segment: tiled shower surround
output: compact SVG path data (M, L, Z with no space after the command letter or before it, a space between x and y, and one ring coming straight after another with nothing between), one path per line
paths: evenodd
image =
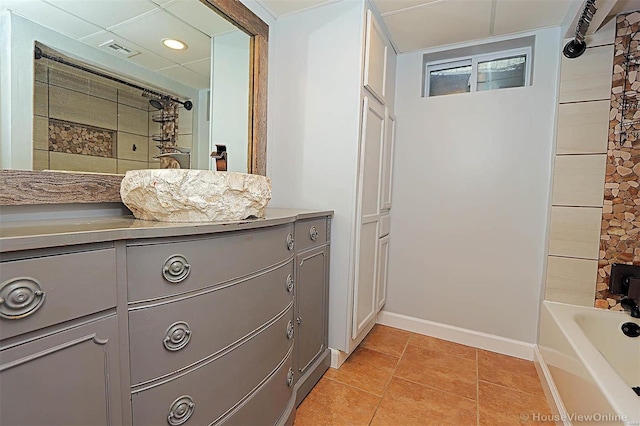
M616 24L615 53L613 70L607 159L604 192L604 201L601 231L595 306L600 308L620 310L619 296L609 293L609 279L613 263L640 265L640 110L638 106L638 96L640 85L640 10L632 13L618 16ZM623 106L623 95L628 100Z
M116 157L115 143L116 141L116 132L105 129L94 128L57 120L49 119L48 134L48 146L50 151L74 154L89 155L110 158Z

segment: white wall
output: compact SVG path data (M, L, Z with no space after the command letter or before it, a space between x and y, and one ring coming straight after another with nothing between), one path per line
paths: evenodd
M421 98L422 58L424 51L405 54L398 56L396 104L397 136L395 148L388 298L384 311L396 313L532 343L536 342L536 331L546 243L551 161L555 117L559 60L561 49L560 30L556 28L536 32L533 85L528 87L426 98Z
M213 102L212 113L212 140L209 148L211 153L216 150L215 144L221 144L226 145L228 155L227 170L246 173L248 169L248 160L247 142L248 138L249 88L250 37L240 30L213 38L213 45L212 98ZM211 160L214 166L210 169L215 170L215 160Z
M269 206L319 209L331 209L335 211L331 233L331 257L329 347L346 350L348 338L347 331L351 273L349 266L352 251L355 198L356 166L359 129L362 45L364 2L345 1L331 4L281 18L271 27L269 81L269 124L267 174L272 180L273 198Z

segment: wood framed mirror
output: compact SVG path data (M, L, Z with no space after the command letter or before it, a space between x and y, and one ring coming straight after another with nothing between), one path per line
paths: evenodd
M92 174L65 172L10 170L0 170L0 205L49 204L76 203L120 202L119 187L122 176L116 175ZM249 115L248 128L248 154L247 169L249 173L266 175L267 127L267 78L269 26L238 0L198 0L203 4L222 16L250 37Z

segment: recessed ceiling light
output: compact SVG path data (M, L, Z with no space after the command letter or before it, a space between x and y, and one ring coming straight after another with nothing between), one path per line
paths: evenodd
M165 46L171 49L178 50L183 50L187 49L188 46L183 42L179 40L175 39L171 39L167 38L169 39L163 39L162 42Z

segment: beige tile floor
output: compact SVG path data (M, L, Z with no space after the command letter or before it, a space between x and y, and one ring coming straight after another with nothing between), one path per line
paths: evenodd
M527 361L389 327L377 325L339 370L329 369L320 381L298 408L294 426L347 425L392 425L397 426L424 425L503 425L542 424L534 421L538 415L551 416L533 362Z

